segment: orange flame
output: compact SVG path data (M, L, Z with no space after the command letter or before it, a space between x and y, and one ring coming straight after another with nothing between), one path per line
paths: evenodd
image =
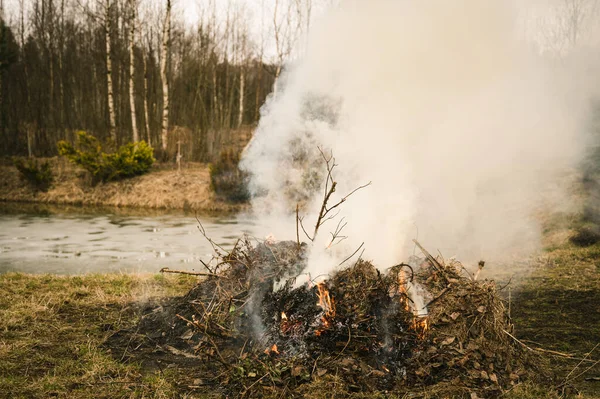
M314 332L317 336L321 335L323 331L331 326L331 319L335 318L336 312L335 303L328 290L324 283L318 283L317 286L318 290L317 295L319 300L317 304L323 311L323 315L321 316L321 320L323 328Z
M398 293L400 293L400 299L401 303L406 311L413 313L413 319L410 328L417 333L417 336L420 340L424 339L426 334L429 329L429 319L426 315L425 317L419 315L417 310L411 308L409 301L408 290L407 286L409 281L404 270L400 270L398 274L398 282L399 284Z
M273 346L269 348L268 348L263 352L268 355L269 354L273 353L275 354L279 354L278 348L276 344L273 344Z
M401 294L400 299L405 310L407 311L411 311L409 301L407 285L408 280L406 274L406 272L402 269L401 269L398 274L399 292Z
M425 339L426 334L430 328L430 324L429 319L426 315L425 317L416 317L413 321L413 328L416 332L417 333L417 337L422 340Z

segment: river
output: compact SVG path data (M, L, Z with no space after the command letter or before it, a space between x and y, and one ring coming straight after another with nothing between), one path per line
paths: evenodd
M195 215L181 212L136 211L69 207L58 207L6 204L0 204L0 273L12 271L31 273L77 274L118 272L129 273L157 272L163 267L192 271L205 271L199 260L209 261L212 253L212 247L199 231ZM208 236L221 246L229 249L245 233L251 234L254 226L251 220L232 215L210 216L203 215L199 218Z

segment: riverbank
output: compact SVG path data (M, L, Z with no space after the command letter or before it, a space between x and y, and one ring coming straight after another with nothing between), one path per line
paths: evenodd
M86 206L125 207L155 209L178 209L187 211L208 212L237 212L246 208L246 204L232 204L217 198L211 189L208 164L187 162L180 172L171 164L158 164L147 174L116 182L102 183L92 187L81 170L62 159L54 158L50 160L55 177L54 185L45 193L36 193L21 180L15 167L7 162L0 165L0 201Z

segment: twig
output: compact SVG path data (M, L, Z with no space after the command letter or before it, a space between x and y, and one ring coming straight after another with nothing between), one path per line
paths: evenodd
M202 263L202 265L210 272L208 273L214 274L214 271L201 259L198 260Z
M223 248L223 247L216 243L209 237L208 236L205 229L196 213L195 218L198 224L198 229L204 237L211 245L216 253L219 254L219 252L217 248L224 252L225 254L229 254L229 252Z
M358 187L353 190L334 205L330 207L327 206L331 197L336 190L337 184L333 177L333 171L337 165L332 153L328 158L320 147L317 147L326 165L327 172L327 176L325 180L323 201L317 219L312 237L312 241L315 240L320 227L326 222L336 217L338 215L330 215L331 211L338 207L348 199L353 194L357 191L370 185L371 185L371 182Z
M303 224L303 221L304 217L299 217L298 220L299 224L307 238L311 241L314 241L314 237L310 237L310 236L307 232Z
M439 263L416 239L413 239L413 241L419 248L429 261L433 267L437 269L438 271L443 272L442 267Z
M196 272L192 272L180 270L171 270L167 267L164 267L158 272L163 273L170 273L187 275L200 276L221 277L223 277L221 275L212 273Z
M342 236L340 235L343 229L347 226L347 222L344 223L345 218L343 216L339 221L334 232L329 234L333 235L332 236L331 242L327 245L327 249L333 246L335 242L336 238L340 240L336 243L338 244L343 241L343 240L349 238L346 236Z
M218 360L224 365L227 367L231 367L231 365L225 360L221 354L217 345L216 344L209 335L205 335L208 341L213 347L218 356ZM197 326L197 323L195 323L178 314L176 314L177 317L184 321L193 326Z
M448 286L442 290L440 294L425 305L423 309L427 308L431 305L438 301L440 299L452 288L452 284L448 284Z
M334 359L335 360L339 358L348 346L351 341L351 330L350 326L347 326L348 330L348 339L345 345L342 349L337 355Z
M583 362L585 360L581 360L567 375L565 378L565 382L568 381L569 378L574 372ZM596 349L600 344L600 342L598 343L597 343L591 351L587 353L586 354L583 359L587 359Z
M531 351L534 351L534 349L533 349L518 339L513 335L507 331L503 329L501 331L508 335L510 337L525 348Z
M578 360L582 361L593 362L592 366L586 370L586 371L592 368L597 364L600 363L600 360L587 359L587 356L582 359L576 358L568 354L541 348L533 348L527 345L523 342L505 330L501 330L506 334L529 351L546 353L574 360ZM559 388L569 382L565 381L564 383L558 386ZM580 374L575 377L570 380L578 378L581 374Z
M573 377L569 379L565 379L565 381L556 388L559 388L564 387L564 386L580 377L589 371L597 365L600 364L600 360L597 360L591 365L587 368L578 374Z
M242 392L240 396L243 397L244 397L249 390L255 385L269 375L270 375L270 372L267 372L267 373L257 380Z
M364 241L351 255L338 264L338 266L340 266L344 263L350 259L364 246Z
M297 204L296 209L296 226L297 244L298 250L300 249L301 245L299 237L299 204Z
M404 263L400 263L400 264L392 266L392 268L397 267L398 267L401 269L405 267L409 269L411 273L411 275L409 281L410 282L412 283L414 280L414 271L413 267L408 264Z

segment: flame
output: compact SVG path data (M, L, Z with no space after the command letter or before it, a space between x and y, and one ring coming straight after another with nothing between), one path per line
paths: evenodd
M323 311L323 315L321 316L321 320L323 328L316 331L315 333L317 336L321 335L323 331L331 326L331 319L335 318L336 312L335 303L328 290L325 284L322 282L317 284L318 291L317 294L319 300L317 304Z
M400 295L400 300L403 306L406 311L411 311L409 300L407 285L408 280L406 274L405 270L401 269L398 274L399 291Z
M281 320L283 321L287 321L288 319L287 314L286 316L285 312L282 312L281 315Z
M421 316L418 309L413 309L409 301L408 285L409 281L406 274L406 271L400 270L398 274L398 281L399 285L398 292L400 294L400 300L402 305L407 312L413 313L413 318L410 327L412 330L416 332L418 338L422 340L424 339L426 334L429 329L429 318L426 316Z
M413 321L412 329L417 333L417 337L421 340L425 339L426 334L428 331L430 327L429 317L425 316L426 317L415 317Z
M269 348L265 349L264 353L268 355L272 353L277 354L279 354L278 348L276 344L273 344L273 346Z

